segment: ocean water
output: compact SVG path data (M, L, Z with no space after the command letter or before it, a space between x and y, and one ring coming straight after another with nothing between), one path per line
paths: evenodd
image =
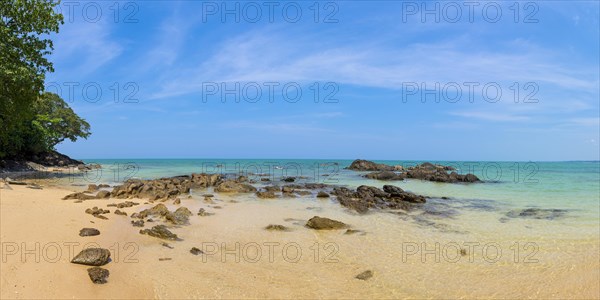
M242 159L90 159L84 162L102 164L102 169L88 174L84 177L71 179L77 182L104 183L115 184L130 178L148 179L197 173L243 174L260 182L258 174L268 174L275 183L283 177L292 176L302 176L304 182L316 182L348 186L354 188L360 185L369 185L381 187L385 184L392 184L415 193L433 197L448 197L475 207L479 205L483 210L486 206L502 207L504 211L513 209L536 208L567 210L578 222L588 222L592 225L598 225L600 218L600 161L550 162L492 162L430 161L433 163L454 166L460 174L475 173L484 183L462 184L437 183L418 180L390 181L373 180L362 177L366 172L358 172L345 169L353 160L344 160ZM409 167L424 161L389 161L382 160L375 162Z

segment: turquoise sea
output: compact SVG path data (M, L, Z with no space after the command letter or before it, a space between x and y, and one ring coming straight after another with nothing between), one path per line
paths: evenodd
M470 205L502 207L501 212L512 209L538 208L567 210L569 215L581 222L597 226L600 219L600 161L540 162L430 161L434 163L454 166L459 173L473 173L485 182L472 184L456 184L438 183L416 180L392 181L382 181L367 179L361 176L368 172L359 172L343 169L351 164L352 160L275 159L86 159L85 163L96 163L102 165L102 170L90 172L83 178L77 177L71 180L75 182L106 183L115 184L130 178L148 179L197 173L243 174L261 183L257 174L269 174L275 183L287 176L302 176L304 182L316 182L353 187L361 185L371 185L380 187L385 184L393 184L415 193L433 197L449 197L454 199L467 201ZM406 167L413 166L424 161L376 160L375 162Z

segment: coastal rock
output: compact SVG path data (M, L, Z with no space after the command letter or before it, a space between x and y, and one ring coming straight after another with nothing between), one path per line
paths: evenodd
M305 183L304 186L307 189L312 189L310 190L319 189L324 189L328 187L328 185L327 184L319 183Z
M350 166L346 168L346 169L358 171L393 171L395 167L387 165L375 163L371 161L358 159L354 161L353 161Z
M339 229L343 229L348 227L345 223L335 220L327 218L319 217L320 216L315 216L309 220L306 224L307 227L318 230L326 230Z
M282 181L287 182L293 182L295 181L295 177L286 177L282 179Z
M165 215L165 219L176 225L183 225L188 223L189 222L189 218L192 214L190 210L188 208L184 207L180 207L174 212L169 212Z
M103 209L96 207L92 207L94 208L89 208L85 210L85 213L93 215L97 217L102 214L106 214L111 212L108 210Z
M319 191L316 197L319 198L327 198L331 196L326 192L322 191Z
M79 233L79 235L83 237L88 236L96 236L100 234L100 232L98 229L92 228L82 228Z
M232 180L226 180L221 183L215 187L215 191L217 192L228 193L248 193L255 192L258 190L253 186L249 184L243 183L242 183Z
M110 198L111 193L107 191L99 191L94 198L99 199L106 199Z
M257 197L262 198L276 198L276 194L272 191L259 191L256 193Z
M355 276L356 279L363 280L367 280L373 277L373 272L371 270L367 270Z
M179 239L177 235L168 230L165 225L156 225L149 229L140 230L140 234L146 234L157 238L169 240L177 240Z
M117 210L115 210L114 214L119 215L127 216L127 213L119 210L118 208Z
M132 219L131 224L135 227L144 227L144 220L139 220L133 221Z
M364 175L365 178L380 180L404 180L405 177L406 179L406 175L401 173L402 174L398 174L394 172L390 171L382 171L378 172L375 172Z
M143 210L137 214L137 217L141 219L145 219L149 216L163 216L168 215L169 211L165 205L161 203L162 204L158 204L152 208Z
M214 214L212 213L207 212L204 208L200 208L198 213L196 214L199 216L209 216Z
M108 263L110 258L110 252L108 249L100 248L88 248L83 250L72 259L71 262L72 263L87 265L94 266L100 266L104 265Z
M109 271L105 269L98 267L87 268L88 274L90 278L94 284L103 284L107 283L107 280L106 280L109 276Z
M181 203L181 199L180 198L176 198L173 203L175 205L179 205Z
M89 184L88 187L87 191L90 192L94 192L98 190L99 189L97 185L93 184Z
M356 211L359 213L366 213L370 208L391 209L400 209L409 210L415 205L425 203L426 201L425 197L408 192L405 191L398 187L390 185L385 185L383 190L375 187L362 185L360 186L354 191L344 187L338 187L334 188L333 194L337 196L338 202L343 206Z
M95 199L95 197L84 193L82 192L76 192L78 193L73 193L66 196L61 199L66 200L70 200L74 199L79 200L84 200Z

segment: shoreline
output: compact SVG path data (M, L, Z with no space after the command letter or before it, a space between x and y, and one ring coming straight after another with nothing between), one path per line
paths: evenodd
M215 193L214 204L202 200L202 194L215 192L210 188L192 194L192 198L181 197L181 205L172 204L173 199L163 202L171 212L179 207L188 207L193 213L189 225L168 227L183 240L167 241L138 233L141 228L130 225L131 214L155 206L146 199L96 199L75 203L71 200L59 200L70 193L81 191L81 186L43 186L43 190L29 189L24 186L12 186L13 190L0 189L1 234L6 262L2 262L2 298L295 298L299 297L322 298L340 297L351 298L429 298L433 297L472 298L490 297L507 298L535 297L540 298L595 298L600 291L596 283L600 277L598 258L600 238L560 235L549 241L538 233L548 221L532 220L507 222L505 232L495 235L479 232L458 233L415 224L393 213L375 212L365 215L354 214L331 200L296 198L259 199L252 195ZM111 271L106 285L95 285L88 278L85 266L71 264L64 243L77 243L76 248L91 240L111 251L113 261L103 267ZM477 241L484 245L499 244L504 255L491 264L479 247L453 261L440 252L441 261L426 255L423 261L420 251L412 255L409 247L426 243L426 247L457 245L468 250L466 243ZM356 234L345 235L343 230L317 231L305 227L306 220L316 215L339 220L360 231ZM515 257L510 248L517 241L522 252L526 243L534 242L538 247L534 263L526 263L528 251ZM129 216L115 215L109 204L133 200L141 205L121 209ZM111 210L107 220L101 220L83 211L93 206ZM42 258L39 263L32 261L34 254L26 254L23 262L23 242L29 251L39 242ZM85 227L99 228L101 235L93 237L79 237L78 230ZM57 243L63 250L60 259L50 262L52 243ZM264 230L268 224L281 224L291 229L283 232ZM373 277L365 281L353 277L367 270L373 270ZM279 248L271 258L267 255L269 248L263 243L277 243ZM194 213L202 207L214 215L203 217ZM10 242L20 246L17 253L6 252ZM532 227L532 233L516 234L523 225ZM206 252L198 256L192 255L189 251L194 246ZM296 248L304 253L296 263L292 254ZM288 244L289 255L284 257L279 251ZM256 260L255 249L262 250L261 259ZM167 242L173 249L162 246L161 242ZM319 254L315 261L315 243ZM477 222L463 226L473 228ZM328 263L326 258L336 258Z

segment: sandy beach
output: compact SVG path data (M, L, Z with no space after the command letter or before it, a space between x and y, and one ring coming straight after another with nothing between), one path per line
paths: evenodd
M139 227L133 227L128 216L117 215L106 204L124 202L120 199L86 200L80 203L60 198L82 187L66 187L46 186L40 190L12 184L11 189L0 189L2 254L1 281L2 298L330 298L571 298L589 299L597 297L599 292L598 240L575 236L552 240L537 237L534 229L525 239L517 229L523 224L515 223L503 233L495 236L437 231L401 220L397 215L381 212L362 216L348 212L329 200L270 199L260 200L252 196L217 194L213 203L207 203L196 197L182 199L180 205L164 202L170 210L184 206L195 212L202 208L214 215L204 217L192 215L188 226L169 226L182 240L168 241L139 234ZM89 280L85 266L70 263L72 255L93 244L110 250L112 261L103 267L111 271L106 285L96 285ZM347 235L344 230L315 231L304 226L307 220L315 215L324 216L344 222L360 232ZM539 249L516 254L510 248L515 240L534 243ZM130 215L155 205L143 199L128 199L141 205L121 209ZM111 210L107 221L83 212L93 206ZM101 235L81 238L77 233L84 227L98 228ZM288 231L268 231L263 228L270 224L279 224L289 227ZM373 278L360 280L354 277L365 270L373 271ZM503 252L498 255L495 248L484 252L482 246L492 243ZM203 250L204 254L193 255L189 252L193 246ZM482 245L468 248L469 243L477 242ZM172 248L162 246L166 241ZM460 249L469 250L461 254Z

